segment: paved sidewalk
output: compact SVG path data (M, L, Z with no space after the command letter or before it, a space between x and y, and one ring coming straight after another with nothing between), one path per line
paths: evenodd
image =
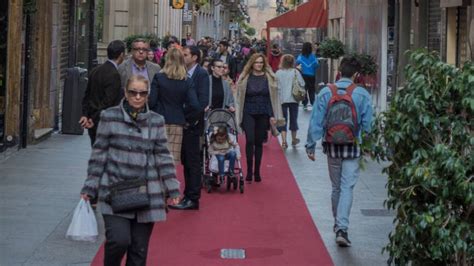
M103 231L98 243L85 243L70 241L64 238L73 210L78 202L79 192L85 178L87 162L90 154L89 140L87 135L82 136L62 135L54 134L51 138L39 144L20 151L0 163L0 265L89 265L103 240ZM374 163L369 164L366 171L362 172L355 190L351 216L351 222L349 235L354 247L343 249L339 248L334 244L333 222L330 201L330 184L325 157L319 148L316 162L312 162L307 159L303 145L310 113L301 111L300 116L300 136L303 142L294 148L290 146L285 153L310 211L335 265L385 265L387 257L381 254L381 249L388 241L388 234L392 227L392 217L383 210L383 202L386 197L386 178L380 172L382 167ZM98 221L102 223L99 214Z
M4 266L23 265L39 266L46 265L89 265L103 239L103 237L96 243L87 243L70 241L65 239L65 234L71 218L72 213L79 200L79 191L85 179L87 161L90 155L90 143L87 136L55 135L41 143L15 153L14 155L0 163L0 265ZM98 220L102 222L99 215Z

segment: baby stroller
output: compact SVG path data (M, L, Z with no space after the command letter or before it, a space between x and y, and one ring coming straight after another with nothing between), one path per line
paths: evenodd
M219 174L217 158L208 152L210 141L216 127L226 127L229 138L233 141L237 143L237 124L234 117L234 114L224 109L215 109L208 112L205 117L205 130L204 134L205 144L203 150L203 185L207 192L211 193L213 189L225 185L228 192L231 188L236 191L239 187L240 193L244 193L244 181L241 164L240 160L236 158L234 169L229 169L229 163L227 159L225 162L225 180L219 184L218 180ZM229 174L233 172L233 175Z

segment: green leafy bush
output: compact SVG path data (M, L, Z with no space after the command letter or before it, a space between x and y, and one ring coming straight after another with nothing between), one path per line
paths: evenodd
M394 222L395 228L389 235L390 242L383 250L389 253L389 264L402 265L474 265L474 157L472 152L474 145L473 123L474 103L474 64L468 61L462 69L442 62L436 54L421 49L410 54L410 63L406 68L407 81L404 88L396 92L389 109L377 117L372 138L372 152L377 159L388 160L392 163L383 171L388 174L388 199L385 203L388 208L396 210Z
M333 59L337 59L344 55L345 53L344 45L340 40L334 39L326 39L322 42L321 42L319 47L322 57Z
M150 46L156 45L160 43L160 38L155 34L148 33L146 34L137 34L131 35L125 38L124 42L126 43L127 49L130 52L132 48L132 44L133 40L140 38L143 39L148 40L146 41L150 42Z
M357 54L357 53L353 55L355 55L361 66L361 68L359 72L363 75L367 75L369 76L374 75L376 74L378 70L378 66L376 62L375 63L375 58L370 55L366 54Z

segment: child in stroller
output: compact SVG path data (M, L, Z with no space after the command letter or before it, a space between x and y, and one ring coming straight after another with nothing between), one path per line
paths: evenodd
M214 128L214 132L211 136L208 151L211 156L215 156L218 162L219 175L217 179L217 185L221 185L224 181L225 175L225 160L229 160L229 177L234 179L234 170L236 157L239 160L241 156L239 147L238 143L229 136L228 132L226 127L220 126Z

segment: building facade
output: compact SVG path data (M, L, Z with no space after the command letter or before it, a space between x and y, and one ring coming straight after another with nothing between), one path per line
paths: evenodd
M370 82L368 88L374 98L374 104L378 111L385 110L393 92L405 83L404 69L408 62L406 51L424 47L439 53L442 59L448 63L458 66L462 66L463 62L473 59L474 31L474 14L471 0L365 0L334 0L329 2L329 36L341 40L349 51L370 54L375 58L379 68L377 75ZM336 71L337 62L332 67L332 72Z
M79 65L89 69L95 66L96 62L95 58L94 13L94 0L12 0L10 1L1 1L0 16L1 31L0 60L0 154L12 147L23 148L42 139L54 130L59 128L61 113L62 92L67 68Z

